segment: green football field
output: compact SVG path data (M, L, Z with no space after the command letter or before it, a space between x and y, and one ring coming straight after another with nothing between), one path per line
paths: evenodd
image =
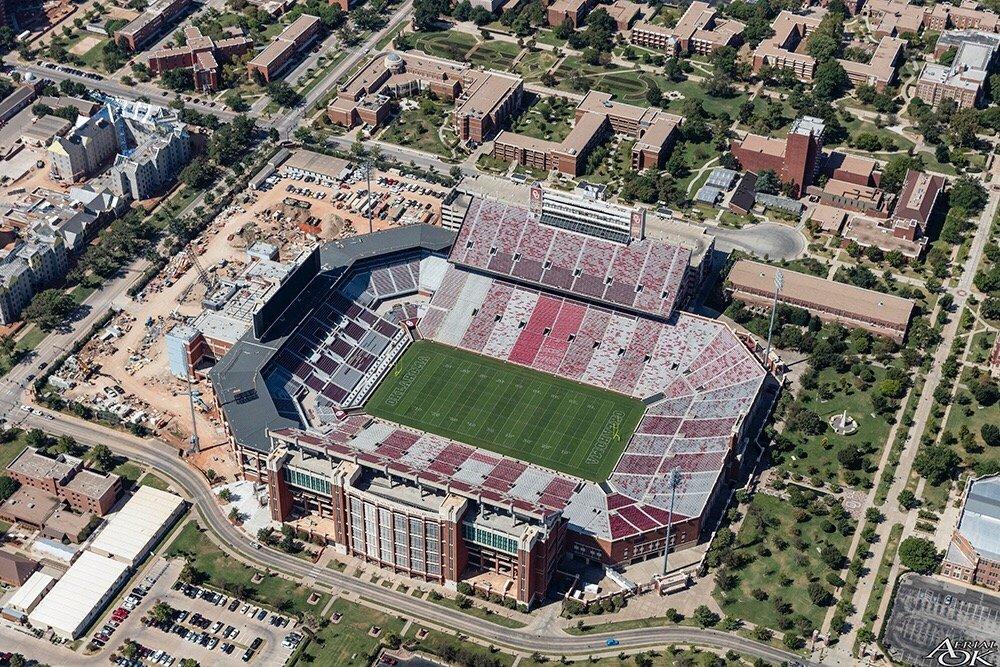
M414 342L368 401L366 408L369 414L593 481L606 480L642 415L645 408L639 400L428 341Z

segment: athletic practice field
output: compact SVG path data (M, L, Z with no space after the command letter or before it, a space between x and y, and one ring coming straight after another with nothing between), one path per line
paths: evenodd
M606 480L642 415L645 407L635 399L427 341L413 343L367 403L366 410L376 416L593 481Z

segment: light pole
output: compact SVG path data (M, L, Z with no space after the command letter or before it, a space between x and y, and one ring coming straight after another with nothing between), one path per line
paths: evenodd
M669 513L665 541L665 547L662 573L665 577L668 571L668 558L669 552L676 493L676 488L680 485L681 479L679 468L674 467L670 472L667 479L669 488L671 489L671 496Z
M773 328L775 323L779 292L783 285L783 275L780 269L776 269L774 277L774 284L775 288L768 334L767 346L764 363L766 364L769 358L772 342Z
M197 432L193 391L190 369L185 373L187 384L192 427L192 435L190 441L190 449L191 453L199 453L200 447L199 438Z

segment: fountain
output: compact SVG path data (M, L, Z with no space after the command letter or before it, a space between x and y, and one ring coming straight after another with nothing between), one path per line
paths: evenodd
M829 422L834 431L839 435L851 435L857 432L858 428L858 422L852 417L848 416L846 410L841 414L834 415L830 418Z

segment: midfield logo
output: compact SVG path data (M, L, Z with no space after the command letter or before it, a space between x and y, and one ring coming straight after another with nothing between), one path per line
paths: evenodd
M965 641L953 642L950 638L946 638L928 654L925 659L934 660L942 667L998 667L997 659L998 645L996 641Z

